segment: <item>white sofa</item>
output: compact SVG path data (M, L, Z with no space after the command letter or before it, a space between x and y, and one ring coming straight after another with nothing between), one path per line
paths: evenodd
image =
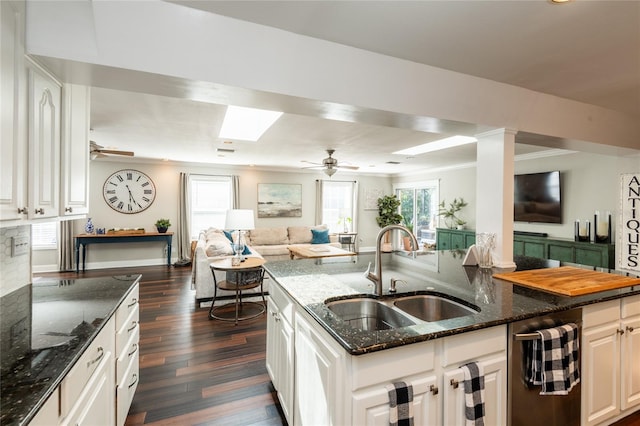
M194 258L192 262L192 283L196 293L196 303L211 300L214 294L214 280L210 265L213 261L234 255L230 243L221 229L210 228L201 232L194 251ZM323 225L313 227L309 226L275 227L271 228L259 228L246 232L245 237L251 254L247 257L260 257L268 261L289 259L289 253L286 246L295 245L311 245L313 235L311 229L323 230L328 228ZM329 235L330 245L340 247L336 235ZM232 291L218 290L218 297L235 295ZM216 280L225 280L225 272L216 271ZM260 293L260 286L242 293L245 294ZM263 287L265 292L268 292L268 280L266 275Z

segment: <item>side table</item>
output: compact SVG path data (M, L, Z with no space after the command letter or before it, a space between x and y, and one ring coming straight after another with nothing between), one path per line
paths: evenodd
M211 306L209 312L209 318L225 321L234 321L236 325L239 321L258 317L266 311L266 302L263 290L264 270L262 266L266 261L261 258L249 257L238 265L232 265L232 258L231 257L213 262L210 266L214 280L214 294ZM235 301L215 307L215 303L218 289L235 291ZM260 286L260 293L262 297L262 303L256 302L242 302L242 291L254 288ZM228 279L218 282L214 270L225 271ZM232 306L236 307L234 310L228 309Z
M338 232L338 241L344 248L345 244L347 246L347 250L352 252L356 252L356 248L357 232Z

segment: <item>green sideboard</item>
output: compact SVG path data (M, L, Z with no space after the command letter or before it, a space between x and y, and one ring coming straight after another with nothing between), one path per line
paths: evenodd
M553 238L515 234L514 239L514 254L581 264L607 268L615 270L615 245L586 242L578 242L568 239ZM475 230L464 230L437 228L437 249L441 250L454 249L464 249L475 243Z

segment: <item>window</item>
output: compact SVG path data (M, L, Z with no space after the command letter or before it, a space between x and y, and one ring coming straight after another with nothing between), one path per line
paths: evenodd
M57 249L57 232L58 226L57 222L48 222L44 223L36 223L31 226L32 234L32 248L35 250Z
M323 223L328 225L330 233L344 232L345 228L345 223L348 230L353 231L353 221L355 214L356 182L352 181L324 181L322 199L323 200L322 213Z
M395 191L401 202L400 212L403 217L403 224L412 230L414 234L420 243L435 244L435 230L437 222L438 204L438 180L430 181L414 183L410 183L405 186L397 187Z
M232 208L233 192L232 178L228 176L191 175L190 178L190 207L191 239L197 239L200 231L212 227L223 229L225 226L226 211Z

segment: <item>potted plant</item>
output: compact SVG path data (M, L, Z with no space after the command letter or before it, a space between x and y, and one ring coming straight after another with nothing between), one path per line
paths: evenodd
M352 218L350 217L343 217L345 218L341 218L338 220L338 224L342 224L344 225L343 229L345 233L349 232L349 224L351 224L352 220Z
M171 224L169 219L158 219L155 224L156 227L159 233L166 233Z
M398 209L401 203L399 199L394 195L389 195L378 198L377 202L378 208L378 216L376 217L376 221L379 227L383 228L389 225L401 223L403 219L402 215L398 213ZM382 247L382 251L389 252L391 251L391 245L389 235L389 233L385 233L385 241Z
M446 226L451 229L461 228L467 223L456 215L461 209L467 206L467 204L462 197L460 199L456 198L447 207L444 199L439 205L439 211L438 215L444 217Z

